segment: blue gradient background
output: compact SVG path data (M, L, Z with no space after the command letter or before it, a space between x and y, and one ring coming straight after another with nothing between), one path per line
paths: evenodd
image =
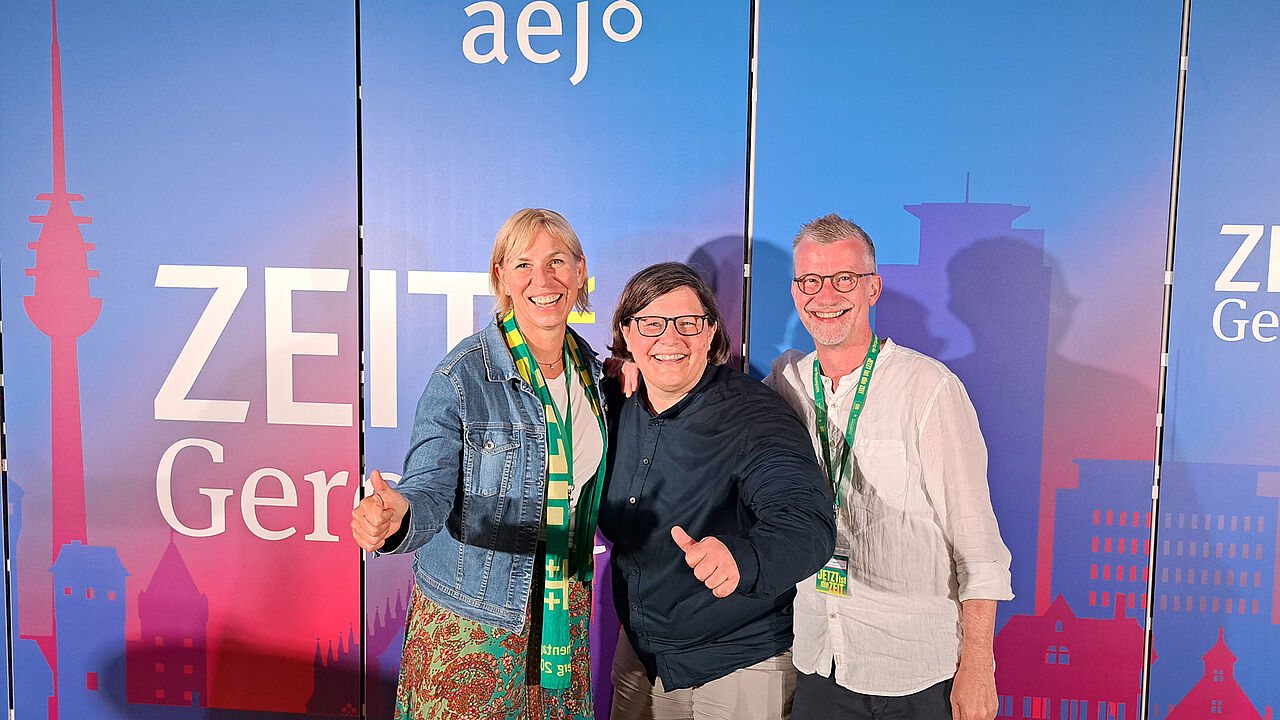
M901 208L910 203L964 201L967 172L972 201L1031 206L1016 225L1044 229L1046 250L1057 258L1070 293L1081 299L1069 353L1127 374L1154 388L1157 371L1148 365L1152 344L1158 342L1159 296L1134 286L1134 278L1159 281L1168 199L1181 8L1094 2L1033 6L1018 2L762 4L760 15L760 68L757 125L755 230L756 252L774 258L762 244L788 251L801 223L834 211L856 220L876 242L878 261L885 264L913 264L918 256L919 221ZM752 368L766 372L775 350L754 341L771 339L776 307L791 313L785 268L757 267L753 291ZM972 340L940 319L933 328L946 338L945 358L964 355ZM787 336L788 346L804 347L803 331Z
M1271 433L1259 436L1259 429L1273 424L1280 401L1280 385L1262 368L1274 368L1280 357L1280 343L1260 343L1249 335L1241 342L1224 342L1213 335L1212 311L1221 300L1235 296L1249 303L1246 311L1233 309L1223 315L1228 319L1250 317L1263 308L1280 313L1280 293L1266 293L1266 277L1272 225L1280 225L1280 179L1274 171L1280 161L1280 126L1274 121L1280 106L1280 87L1274 80L1280 69L1280 47L1268 39L1280 24L1280 6L1237 2L1197 5L1193 17L1188 73L1175 266L1171 352L1178 356L1179 373L1169 381L1178 402L1170 424L1177 441L1166 446L1178 460L1280 465L1280 445ZM1234 279L1262 281L1257 293L1216 292L1214 282L1245 238L1219 235L1222 224L1264 224L1267 232ZM1223 331L1235 332L1229 322Z

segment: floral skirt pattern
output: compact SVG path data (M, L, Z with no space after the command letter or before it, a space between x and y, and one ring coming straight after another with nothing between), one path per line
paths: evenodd
M593 708L589 653L589 626L591 595L590 586L571 579L569 597L571 649L571 684L567 690L548 690L539 685L541 606L530 601L523 630L512 632L467 620L429 600L415 585L410 606L396 700L396 720L486 720L504 718L527 720L592 720ZM541 583L535 580L531 598L541 598Z

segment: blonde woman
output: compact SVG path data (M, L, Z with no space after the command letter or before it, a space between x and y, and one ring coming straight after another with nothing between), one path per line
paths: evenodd
M352 534L363 549L385 553L415 553L413 590L397 697L397 719L442 718L592 718L588 630L593 543L604 469L606 437L600 395L601 364L585 341L566 326L571 310L588 308L586 260L576 234L562 215L546 209L524 209L509 218L497 234L489 273L499 311L491 324L454 347L434 371L418 405L402 479L394 490L374 472L374 490L353 512Z

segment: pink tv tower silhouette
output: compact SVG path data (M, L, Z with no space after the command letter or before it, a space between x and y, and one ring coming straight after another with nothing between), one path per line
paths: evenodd
M77 339L96 323L101 307L101 299L90 296L89 281L99 273L88 268L87 254L95 245L83 241L79 226L92 222L90 217L76 216L69 202L83 200L82 195L67 193L59 46L56 16L56 0L51 0L52 26L51 64L52 104L52 192L37 195L37 200L50 202L46 215L29 217L29 222L43 225L38 239L27 246L37 254L34 266L25 272L34 279L34 293L24 298L25 309L33 324L51 339L51 437L52 559L56 558L61 547L74 541L87 545L83 451L78 373Z

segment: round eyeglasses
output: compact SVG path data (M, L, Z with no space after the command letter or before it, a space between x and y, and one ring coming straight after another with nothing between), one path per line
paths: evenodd
M866 273L858 273L851 271L844 271L829 275L821 275L814 273L808 273L792 279L802 294L813 295L818 293L827 279L831 280L832 287L838 292L849 292L857 287L859 279L878 274L874 272Z
M640 334L647 337L659 337L666 331L668 324L672 324L678 334L685 336L692 336L700 334L705 327L708 315L685 315L670 317L649 315L651 316L633 316L629 319Z

